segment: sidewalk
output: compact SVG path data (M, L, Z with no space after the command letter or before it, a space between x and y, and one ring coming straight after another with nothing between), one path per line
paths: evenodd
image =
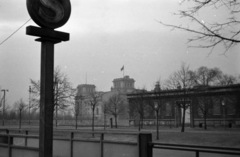
M194 127L196 128L185 127L185 132L200 133L212 133L223 134L221 133L228 134L240 134L240 128L228 128L224 129L223 127L216 128L210 127L206 130L204 128ZM97 131L103 131L126 132L139 132L139 128L137 127L130 126L128 127L124 126L124 127L121 126L117 128L111 128L107 127L106 126L105 131L103 127L94 127L94 130ZM79 126L77 130L75 128L75 126L59 126L57 127L53 126L53 129L56 130L69 130L73 131L87 130L91 131L92 128L90 127L85 127ZM174 127L160 126L159 128L159 132L181 132L181 127ZM144 126L141 130L140 132L143 132L156 133L156 127L154 126ZM9 125L5 126L0 126L0 129L17 129L19 128L18 125ZM38 126L24 125L20 128L24 130L38 129Z

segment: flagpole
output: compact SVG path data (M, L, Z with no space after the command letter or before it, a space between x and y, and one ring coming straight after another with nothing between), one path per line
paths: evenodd
M124 77L124 66L119 70L123 71L123 79Z

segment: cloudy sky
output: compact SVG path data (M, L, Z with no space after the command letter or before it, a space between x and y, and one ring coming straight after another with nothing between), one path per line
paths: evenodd
M63 72L67 74L74 87L80 84L86 83L86 72L87 74L87 83L96 85L99 91L109 91L112 85L113 78L122 78L123 74L120 70L124 64L125 70L125 74L135 79L135 87L139 88L146 86L148 90L152 89L154 83L161 77L162 80L167 79L170 74L179 69L181 62L186 62L193 70L201 66L206 66L210 68L219 67L224 73L235 75L240 73L239 62L239 45L228 51L226 55L220 55L224 52L223 47L219 46L209 55L210 50L190 48L188 48L187 41L193 34L181 31L173 31L159 24L158 21L174 24L183 24L192 26L190 22L173 15L173 13L188 6L184 5L180 5L179 0L71 0L72 6L72 14L67 24L57 30L70 33L70 41L55 45L55 66L60 66ZM35 37L25 35L26 26L31 25L36 26L33 21L29 21L26 25L4 43L0 45L0 85L1 89L8 89L7 99L10 104L21 98L28 101L28 90L30 83L30 79L39 80L40 76L40 43L34 41ZM23 24L30 19L26 7L26 0L0 0L0 43L3 41ZM226 15L222 10L212 12L210 7L209 10L204 10L199 14L199 18L206 22L214 20L223 20Z

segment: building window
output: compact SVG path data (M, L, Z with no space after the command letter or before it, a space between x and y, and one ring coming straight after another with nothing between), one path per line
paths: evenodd
M172 116L172 108L170 103L166 103L166 116Z
M235 115L236 111L236 107L235 109L236 106L236 102L237 103L236 97L230 96L229 96L225 99L226 103L226 114L229 115Z
M221 115L221 102L219 98L215 98L214 96L213 101L213 115Z

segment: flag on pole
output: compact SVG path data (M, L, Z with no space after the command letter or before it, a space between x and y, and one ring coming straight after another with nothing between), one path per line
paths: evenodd
M124 69L124 65L121 69L122 72Z
M124 64L123 67L119 70L123 71L123 78L124 76Z

